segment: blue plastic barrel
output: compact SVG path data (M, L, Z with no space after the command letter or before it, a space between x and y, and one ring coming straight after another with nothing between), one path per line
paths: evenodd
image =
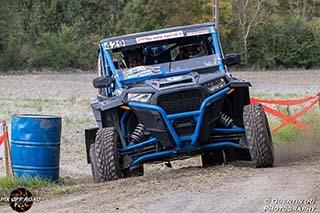
M61 118L56 116L42 115L35 115L21 114L21 115L12 115L11 138L11 146L13 170L16 176L21 177L38 177L53 181L59 181L60 142L61 136Z

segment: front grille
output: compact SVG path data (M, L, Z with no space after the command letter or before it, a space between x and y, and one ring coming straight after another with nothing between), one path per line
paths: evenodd
M199 90L193 90L189 91L186 91L168 94L160 95L157 100L157 105L161 107L165 110L167 114L172 114L176 113L192 111L200 109L200 107L202 102L202 98L201 91Z

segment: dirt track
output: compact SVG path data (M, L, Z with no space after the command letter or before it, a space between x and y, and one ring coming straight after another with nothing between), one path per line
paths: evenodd
M152 172L143 177L127 179L104 184L92 185L87 185L84 194L64 197L40 203L34 206L32 210L36 212L50 211L61 212L161 212L262 212L266 206L272 207L283 206L298 206L287 204L273 204L273 199L305 199L307 198L318 199L314 205L301 205L299 206L316 207L319 211L320 169L320 158L314 156L320 154L320 151L311 157L302 157L296 162L284 162L276 164L275 168L265 169L253 169L246 165L234 165L222 166L206 169L196 166L177 169L168 169Z
M90 167L86 164L82 129L87 126L94 125L88 105L90 100L95 97L95 90L90 87L91 79L96 75L90 74L77 74L59 75L47 75L5 76L0 76L0 86L2 93L0 104L10 104L10 108L0 107L1 112L7 120L12 113L23 113L30 100L37 103L28 108L28 112L37 112L61 115L64 119L63 141L61 153L61 176L70 177L81 187L81 192L55 198L34 204L30 212L151 212L262 212L266 206L274 207L285 206L289 207L298 206L293 204L276 204L271 202L280 199L302 199L309 198L318 199L314 205L301 205L299 206L316 207L320 213L320 148L319 141L305 141L303 147L276 147L276 164L274 168L264 169L252 169L249 164L236 164L213 167L207 169L200 167L199 157L173 163L173 169L166 168L163 164L147 165L146 175L138 178L132 178L101 184L93 184L91 180ZM281 72L241 72L233 73L234 76L248 79L254 85L251 91L252 95L278 94L284 96L295 94L302 97L316 94L320 89L320 71L290 72L285 71ZM10 208L0 209L7 213Z

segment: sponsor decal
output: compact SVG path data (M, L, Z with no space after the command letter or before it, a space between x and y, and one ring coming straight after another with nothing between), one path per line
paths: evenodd
M189 32L186 33L186 36L193 36L206 34L210 33L208 29L204 29L204 30L193 31Z
M123 71L123 75L124 79L129 79L136 78L153 75L155 74L159 74L161 73L161 69L160 66L155 66L157 67L151 66L140 66L126 70Z
M156 41L169 39L183 37L184 35L183 31L177 31L173 32L165 33L153 35L141 37L136 38L136 42L138 43L142 43Z

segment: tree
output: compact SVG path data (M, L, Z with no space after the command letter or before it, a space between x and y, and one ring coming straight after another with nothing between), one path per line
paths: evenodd
M102 38L169 27L200 23L213 21L213 0L109 0L13 0L9 1L0 0L0 71L11 69L52 67L56 69L70 68L91 69L95 67L98 42ZM320 9L320 0L220 0L220 23L219 30L222 44L225 52L240 52L248 66L271 69L279 66L288 67L319 67L320 47Z
M248 60L248 39L253 27L259 23L258 16L261 11L266 0L234 0L234 3L238 17L238 19L240 26L242 36L244 52L244 59L246 63Z

